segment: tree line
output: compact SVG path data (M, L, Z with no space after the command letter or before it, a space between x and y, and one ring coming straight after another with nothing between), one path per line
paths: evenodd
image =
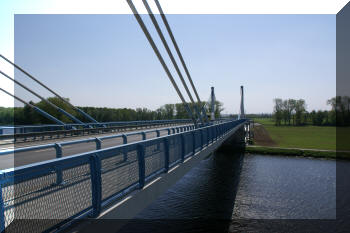
M269 113L257 113L253 114L255 113L249 113L251 114L246 114L246 118L250 119L259 118L272 118L273 116L273 114Z
M188 119L190 118L183 104L181 103L174 104L166 104L155 110L151 110L146 108L138 108L134 109L128 108L117 108L95 107L78 107L98 121L100 122L123 121L152 120L181 119ZM8 108L0 107L0 124L5 125L22 125L45 124L56 124L38 113L32 108L27 105L23 107ZM71 119L51 106L44 101L37 102L37 103L30 101L31 104L38 107L58 119L66 123L74 123ZM83 122L87 122L87 120L80 114L74 110L66 103L56 97L50 97L46 99ZM215 116L219 117L221 112L224 110L222 102L216 101L215 106ZM193 113L195 108L194 103L189 105ZM209 108L205 107L207 114L209 114ZM202 102L202 106L206 103Z
M304 99L290 99L284 100L279 98L273 99L274 103L273 116L276 126L285 125L291 125L298 126L310 124L310 125L323 126L350 126L350 97L346 96L337 96L327 100L327 104L331 106L331 110L327 111L328 110L320 111L322 110L308 112L306 109L306 103Z

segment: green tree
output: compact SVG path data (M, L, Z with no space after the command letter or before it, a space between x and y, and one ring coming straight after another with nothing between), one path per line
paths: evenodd
M295 124L299 126L305 123L303 121L304 117L303 117L306 111L306 105L305 100L301 99L300 99L296 101L295 106Z
M283 102L282 99L278 98L275 98L274 101L274 115L275 125L277 126L281 125L281 123L283 116L282 110L283 106Z

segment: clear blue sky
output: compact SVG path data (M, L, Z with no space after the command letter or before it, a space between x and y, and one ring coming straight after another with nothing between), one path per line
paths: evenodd
M217 100L223 101L226 113L237 113L239 109L239 85L245 85L245 108L248 113L272 112L274 98L302 98L306 100L308 110L329 109L325 102L336 94L336 60L335 56L336 42L336 15L168 15L168 19L202 100L208 100L211 86L215 87ZM133 15L15 15L15 61L62 95L70 98L73 104L81 106L124 107L146 107L154 110L163 104L181 102L137 23ZM46 96L50 95L41 89L16 72L15 78L32 86ZM169 66L171 64L155 31L150 30ZM25 95L17 88L15 93L28 100L38 100L30 95ZM147 25L151 26L149 17L144 15ZM177 77L175 71L171 69L173 74ZM176 78L180 87L180 80Z

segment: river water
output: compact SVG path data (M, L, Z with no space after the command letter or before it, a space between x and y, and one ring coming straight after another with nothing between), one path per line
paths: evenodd
M300 232L291 230L297 223L314 220L314 229L321 225L318 221L333 221L336 217L336 164L336 160L331 160L295 157L259 155L246 155L229 152L217 152L202 161L165 193L139 214L135 218L139 224L130 224L121 232L236 232Z

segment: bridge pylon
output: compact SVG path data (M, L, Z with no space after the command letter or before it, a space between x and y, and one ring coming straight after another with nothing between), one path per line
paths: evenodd
M244 103L244 90L242 85L240 88L241 100L240 109L240 113L238 119L243 119L245 118Z
M214 87L211 87L211 91L210 104L210 117L211 121L214 121L215 119L215 100Z

